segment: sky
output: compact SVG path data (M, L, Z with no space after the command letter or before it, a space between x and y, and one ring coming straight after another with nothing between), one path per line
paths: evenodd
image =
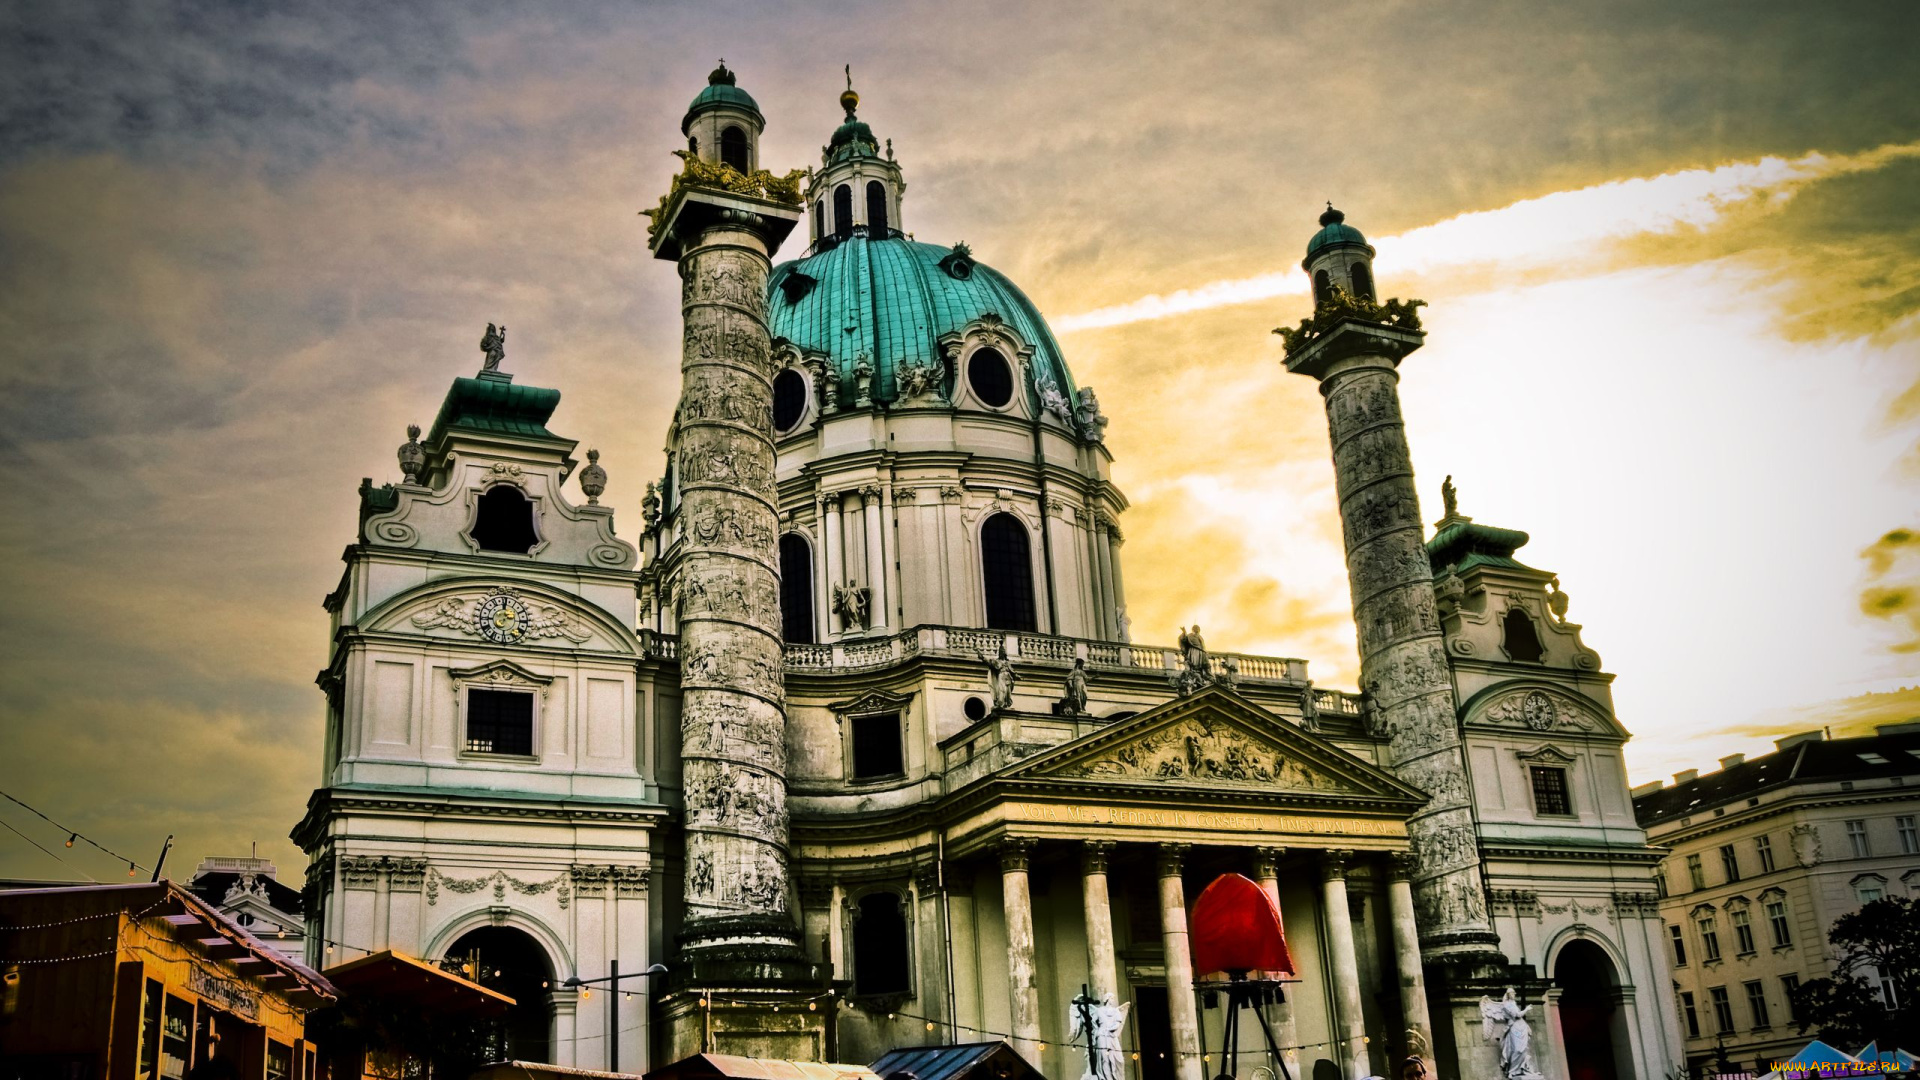
M296 884L303 861L287 837L319 775L327 594L354 533L359 478L392 481L406 424L429 422L450 379L473 370L485 322L512 326L509 371L565 394L552 428L600 450L624 536L633 536L678 388L677 280L645 251L644 218L674 171L680 115L721 56L769 117L761 160L776 169L817 164L851 62L863 118L894 145L908 182L901 226L927 242L961 242L1020 284L1054 323L1077 381L1099 391L1127 511L1123 555L1135 639L1163 643L1196 621L1216 648L1305 657L1320 684L1351 688L1358 676L1323 413L1312 381L1284 373L1274 328L1306 315L1300 256L1328 199L1376 244L1381 292L1427 299L1428 344L1402 366L1402 398L1428 520L1450 473L1465 514L1532 535L1520 559L1560 574L1576 622L1611 673L1635 783L1823 725L1842 735L1920 716L1920 133L1910 54L1920 16L1909 2L1002 4L916 0L888 3L247 4L65 1L0 8L0 459L11 486L0 528L0 788L144 866L177 833L170 871L257 845ZM125 866L0 801L0 877L125 879Z

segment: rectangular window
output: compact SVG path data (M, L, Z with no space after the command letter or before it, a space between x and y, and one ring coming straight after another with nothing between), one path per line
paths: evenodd
M158 1066L164 996L164 985L158 980L148 979L145 983L145 992L137 1075L142 1080L154 1080Z
M1787 1021L1798 1023L1798 1015L1795 1000L1799 987L1800 980L1797 974L1782 975L1780 979L1782 985Z
M904 775L904 747L899 713L852 717L852 780L871 780Z
M1679 925L1669 925L1668 929L1672 947L1675 967L1687 967L1687 958L1683 930Z
M192 1056L193 1004L169 994L166 998L161 1038L160 1075L168 1080L182 1080Z
M1758 1029L1770 1027L1770 1021L1763 983L1759 981L1748 981L1744 985L1750 1012L1753 1019L1753 1028Z
M291 1080L292 1060L292 1050L291 1046L268 1039L264 1080Z
M1557 767L1533 766L1529 768L1537 815L1568 816L1572 815L1567 780L1567 770Z
M1885 1007L1888 1011L1898 1010L1900 1006L1894 983L1891 978L1883 976L1878 980Z
M1697 854L1686 855L1686 866L1689 878L1691 889L1700 890L1705 888L1704 873L1701 855Z
M1716 1025L1716 1032L1722 1034L1731 1033L1734 1029L1733 1013L1727 989L1723 987L1711 987L1709 992Z
M1756 838L1754 842L1761 873L1772 873L1775 869L1774 856L1769 835L1763 835Z
M1715 919L1710 915L1697 919L1697 925L1701 936L1704 959L1708 962L1713 962L1721 960L1721 953L1717 935Z
M1863 905L1875 902L1884 897L1883 880L1876 877L1870 877L1856 884L1856 896L1859 903Z
M1698 1014L1696 1009L1694 995L1690 992L1683 991L1679 995L1682 1015L1688 1038L1699 1038L1701 1034Z
M1735 845L1730 844L1719 847L1719 853L1726 882L1730 883L1739 881L1741 877Z
M1845 821L1845 826L1853 857L1867 857L1871 855L1871 850L1866 828L1866 821L1857 819Z
M1784 900L1776 899L1766 902L1765 911L1776 948L1788 947L1793 943Z
M532 726L534 696L529 692L474 689L467 690L467 709L465 747L467 752L517 756L533 756Z
M1920 827L1916 827L1916 815L1903 815L1895 818L1902 854L1913 854L1920 853Z
M1660 898L1666 898L1669 894L1667 873L1665 867L1658 868L1653 876L1656 896Z
M1750 922L1749 910L1743 907L1734 909L1729 912L1730 921L1736 934L1737 951L1739 955L1750 955L1756 951L1753 931Z

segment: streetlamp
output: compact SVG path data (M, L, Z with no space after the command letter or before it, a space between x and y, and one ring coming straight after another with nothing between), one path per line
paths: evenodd
M565 980L561 985L571 988L585 988L598 983L616 984L623 978L649 978L667 973L668 969L664 964L655 963L643 971L621 974L617 959L610 962L610 974L605 977L584 979L576 975ZM617 998L617 985L610 990L608 997L607 1024L608 1072L618 1072L618 1030L616 1004Z

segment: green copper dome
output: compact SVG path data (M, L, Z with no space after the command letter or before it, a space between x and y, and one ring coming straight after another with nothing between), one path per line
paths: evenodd
M988 315L998 316L1032 348L1035 378L1050 378L1070 401L1075 391L1060 348L1040 312L1019 288L997 271L973 261L963 245L947 248L894 237L879 240L856 234L803 258L776 266L768 281L770 336L827 356L839 371L843 407L851 407L855 396L853 369L863 353L873 364L872 398L885 403L897 397L897 375L902 369L942 364L938 339ZM1030 401L1035 399L1034 387L1027 386Z
M717 108L730 106L748 111L764 126L764 118L751 95L736 86L736 76L722 62L709 76L709 85L694 98L682 122L683 135L689 133L692 121L702 113Z
M1322 227L1310 240L1306 252L1306 259L1311 260L1322 250L1336 245L1349 244L1364 247L1368 246L1364 236L1359 230L1344 223L1344 214L1329 203L1328 208L1318 219Z

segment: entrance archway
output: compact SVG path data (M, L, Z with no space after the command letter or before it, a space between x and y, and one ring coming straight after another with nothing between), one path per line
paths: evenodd
M1561 990L1559 1016L1570 1080L1623 1080L1617 1064L1629 1052L1624 1013L1621 1008L1617 972L1611 960L1599 946L1590 941L1576 940L1564 945L1554 965L1554 980Z
M551 1024L549 1000L553 972L546 952L528 933L509 926L484 926L462 935L447 949L445 965L454 972L515 999L516 1004L504 1019L499 1036L503 1045L494 1048L493 1060L520 1060L551 1063Z

